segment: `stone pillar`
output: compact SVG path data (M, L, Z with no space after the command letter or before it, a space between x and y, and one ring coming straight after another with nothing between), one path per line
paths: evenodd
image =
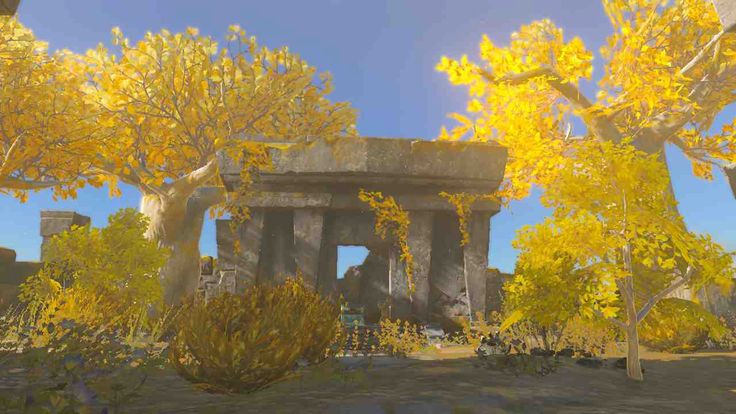
M323 240L324 214L322 211L315 209L296 209L294 212L294 256L297 272L301 272L303 278L306 285L316 289L318 284L319 264L320 253Z
M270 222L269 230L271 233L272 265L271 267L272 277L275 283L282 283L289 277L294 276L295 272L294 251L294 220L293 211L285 210L287 211L274 211L270 213Z
M413 275L414 291L412 295L412 314L422 321L427 321L429 317L428 309L430 289L430 278L429 280L434 220L434 215L432 212L410 211L410 223L408 233L408 246L414 261Z
M217 219L215 223L216 227L217 259L218 257L218 269L223 270L234 270L236 267L236 257L233 233L230 226L232 220L222 219Z
M330 296L335 294L337 286L337 245L333 244L324 244L321 250L317 289L324 296Z
M395 319L399 318L403 320L407 319L411 313L411 306L408 282L406 271L405 263L400 260L400 252L398 247L392 247L389 253L389 314L391 319Z
M41 211L40 234L43 238L41 249L41 262L45 261L45 252L46 246L52 237L65 231L70 230L72 226L82 226L90 224L90 218L87 216L80 215L73 211Z
M474 212L469 220L468 227L470 238L470 242L463 248L464 268L465 275L467 279L470 307L474 319L476 312L485 313L486 307L486 277L488 265L489 238L490 226L490 218L491 214L486 212Z
M237 292L242 292L247 288L258 282L259 261L260 261L262 249L265 214L263 210L252 209L250 213L250 218L244 223L239 226L239 232L240 252L237 253L236 282L235 288Z

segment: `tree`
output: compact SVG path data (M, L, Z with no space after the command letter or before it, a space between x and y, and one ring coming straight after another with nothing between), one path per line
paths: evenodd
M24 201L29 190L53 188L54 197L75 197L77 190L87 182L100 186L100 181L95 177L83 177L90 164L90 154L96 153L96 145L92 137L91 124L84 122L84 118L89 111L89 106L85 103L81 87L85 79L79 63L69 51L61 51L49 56L46 43L36 40L32 32L14 18L0 15L0 193L11 194Z
M458 114L451 114L460 124L448 132L443 128L440 139L494 141L509 148L509 158L502 193L507 200L527 196L532 184L544 187L554 181L555 171L571 142L581 139L618 142L628 139L640 150L663 157L665 143L675 144L691 160L694 174L711 180L713 165L725 169L736 160L735 122L725 125L720 132L711 133L714 119L728 105L734 102L736 82L736 33L724 33L712 3L706 0L603 0L602 4L614 29L601 53L605 66L595 101L586 97L579 87L581 80L591 79L593 54L585 48L583 41L576 37L566 41L562 30L548 20L534 22L513 34L508 47L499 47L484 36L480 44L481 64L472 63L464 55L459 61L443 57L436 69L447 73L451 83L469 86L468 117ZM571 137L570 122L573 117L582 121L588 129L583 137Z
M515 312L504 323L505 327L525 317L537 318L573 311L588 317L596 316L606 318L625 332L628 347L627 374L632 379L643 380L638 353L638 326L658 302L680 287L687 286L696 289L710 283L728 286L734 276L733 260L707 236L699 236L687 231L682 220L673 207L674 199L667 191L669 181L664 167L655 154L649 155L637 150L627 142L620 144L591 141L575 144L574 157L566 158L561 166L556 182L548 187L542 198L542 204L554 211L542 224L521 229L513 245L521 251L516 276L508 289L517 299Z
M203 215L209 208L224 203L226 195L218 176L218 154L223 154L243 164L244 188L231 196L231 206L236 206L236 195L244 195L253 171L270 166L266 144L245 138L254 136L273 137L292 143L305 136L335 136L355 133L356 112L346 103L332 103L326 97L332 90L329 74L320 74L317 83L315 69L284 47L273 50L258 46L254 37L249 37L237 26L231 26L227 36L227 48L221 48L212 38L199 35L196 29L190 28L184 33L148 33L137 44L131 44L116 27L113 31L113 43L117 48L117 56L101 46L87 52L85 59L92 85L88 92L90 100L97 106L96 124L100 125L99 137L105 143L96 161L97 171L105 176L115 192L118 180L136 186L142 193L141 210L150 220L147 236L173 251L163 271L166 302L173 303L194 292L198 282L199 244ZM239 221L247 216L246 212L234 207L230 210Z

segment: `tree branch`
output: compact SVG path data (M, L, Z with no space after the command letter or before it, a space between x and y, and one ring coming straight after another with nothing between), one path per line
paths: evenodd
M617 318L613 317L605 317L601 311L596 309L594 309L594 313L598 316L606 320L623 329L627 329L627 325L624 322Z
M722 30L714 36L704 47L700 49L699 53L688 63L680 70L679 74L686 76L695 68L695 66L703 60L710 49L719 42L724 35L726 31Z
M53 181L42 181L26 180L15 178L8 177L4 178L0 178L0 189L7 189L24 191L29 190L37 190L55 187L65 184L67 182Z
M512 85L517 85L522 84L539 77L546 77L549 84L564 96L577 111L584 111L594 106L591 102L576 86L569 82L562 83L562 77L553 68L546 66L542 67L525 72L506 76L501 78L496 78L491 74L485 71L481 71L482 76L492 83L508 83ZM620 131L608 117L602 115L596 116L583 115L582 118L592 133L601 141L609 141L620 142L623 138Z
M226 201L226 192L224 187L216 187L201 187L196 189L189 200L190 205L192 205L203 212L216 205Z
M208 163L173 182L170 187L169 195L174 196L189 196L199 187L215 176L218 170L218 165L217 156L214 156Z
M684 276L680 279L674 282L668 287L664 289L649 299L637 314L637 322L641 322L651 310L655 304L686 283L690 280L695 269L692 265L689 265Z

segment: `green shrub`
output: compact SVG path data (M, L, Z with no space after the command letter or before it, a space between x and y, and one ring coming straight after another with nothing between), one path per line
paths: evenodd
M167 259L168 251L143 237L147 227L147 219L132 209L123 209L108 218L108 227L103 228L75 227L54 237L46 248L47 263L38 274L30 277L21 285L19 299L28 306L32 314L40 312L64 290L72 288L85 294L99 297L113 313L101 317L124 319L138 319L152 310L163 312L163 294L158 272Z
M299 359L303 358L317 363L326 357L339 329L339 305L330 302L306 287L300 279L288 279L284 284L276 286L252 286L243 295L224 294L207 302L196 300L184 306L175 323L176 335L169 347L169 360L182 377L209 391L216 392L250 392L264 387L287 376Z
M682 353L693 352L706 346L706 342L710 337L718 341L727 333L727 329L717 318L695 302L676 298L667 298L659 302L641 324L639 330L641 343L654 350L675 353Z

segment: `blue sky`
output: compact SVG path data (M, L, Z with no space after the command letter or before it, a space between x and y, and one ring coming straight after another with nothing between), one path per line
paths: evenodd
M462 88L452 86L433 68L442 55L477 57L480 38L485 32L494 42L505 43L509 35L521 25L542 18L549 18L565 29L566 36L581 36L590 50L597 51L610 31L610 25L598 0L471 0L453 1L423 0L289 0L125 0L21 0L19 18L53 49L66 48L80 53L100 42L109 43L111 28L118 25L131 40L139 39L145 32L164 28L181 32L188 26L198 27L202 33L220 38L230 24L238 24L270 48L286 45L319 69L333 73L335 88L332 99L350 101L360 112L358 127L362 135L434 139L443 124L452 124L445 114L465 109L466 94ZM106 189L84 189L77 200L53 202L47 192L35 193L24 205L6 196L0 196L0 245L16 249L21 260L37 260L39 247L39 211L45 209L71 209L92 217L94 226L105 225L108 215L123 207L137 207L140 194L133 188L124 186L122 197L109 199ZM688 161L674 149L668 149L668 160L673 169L673 182L682 212L691 230L710 233L728 248L736 250L736 202L720 172L712 183L692 177ZM492 221L490 265L512 272L516 254L510 244L518 228L541 221L546 213L535 195L494 216ZM201 247L204 254L216 255L214 225L206 222ZM352 249L341 255L340 269L357 260L361 252ZM736 111L728 110L719 119L733 119ZM593 97L594 85L585 85L584 89ZM602 73L598 65L593 78Z

